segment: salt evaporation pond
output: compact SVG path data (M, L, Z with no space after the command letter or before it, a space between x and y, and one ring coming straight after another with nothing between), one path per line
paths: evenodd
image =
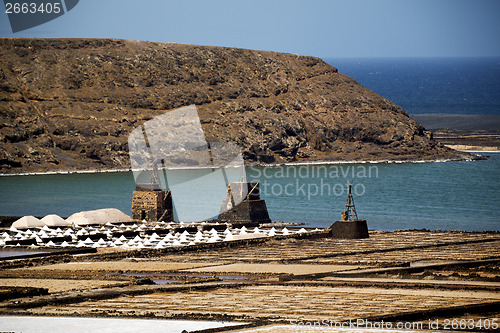
M2 331L40 333L65 333L70 332L74 333L105 332L133 333L140 332L157 333L191 331L221 327L234 326L240 325L244 323L228 322L196 321L176 320L138 319L110 318L87 318L65 317L35 317L13 316L0 316L0 326Z

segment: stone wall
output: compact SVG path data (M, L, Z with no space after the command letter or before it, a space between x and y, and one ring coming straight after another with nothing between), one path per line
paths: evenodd
M165 221L173 221L173 214L172 197L170 191L156 190L145 190L137 189L133 192L132 207L132 218L138 220L146 220L151 222L160 220Z

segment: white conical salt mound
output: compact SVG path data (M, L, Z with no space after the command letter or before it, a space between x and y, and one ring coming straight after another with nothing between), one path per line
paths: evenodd
M214 237L212 237L206 241L208 242L206 243L215 243L219 241L220 240Z
M76 234L77 236L88 235L88 232L84 229L80 229Z
M224 241L231 241L235 239L233 235L230 233L228 233L223 240Z
M166 243L165 243L162 241L160 241L157 245L156 243L155 249L162 249L166 247Z
M282 234L284 235L288 235L291 233L289 231L286 227L282 229Z
M94 243L91 238L88 237L88 238L84 240L84 244L89 245L94 244Z
M307 230L303 228L302 228L297 232L300 233L307 233Z
M33 216L24 216L14 222L11 226L10 230L14 232L18 231L18 229L24 229L40 227L44 227L44 223L40 220Z
M41 221L46 225L44 226L57 227L63 226L64 227L71 226L71 223L68 222L61 217L55 214L51 214L42 218Z
M274 226L273 229L272 227L268 233L268 237L269 236L271 237L276 235L276 232Z
M119 240L123 242L123 241L127 241L127 238L123 235L122 235L117 239Z
M125 214L119 210L114 208L108 208L106 209L102 209L87 211L76 213L70 216L66 221L70 223L74 223L79 225L83 225L96 224L103 225L109 222L116 223L124 222L128 222L132 220L131 217Z

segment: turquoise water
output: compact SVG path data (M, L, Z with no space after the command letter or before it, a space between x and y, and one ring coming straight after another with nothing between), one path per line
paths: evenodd
M247 168L247 179L261 182L261 195L266 201L271 219L275 221L302 222L313 227L326 227L338 219L345 204L347 181L353 182L354 196L359 218L366 219L370 229L391 230L419 228L461 230L500 230L500 153L491 153L487 161L428 163L385 164L355 164L300 166L286 166ZM56 214L66 217L78 211L114 207L130 214L131 201L135 183L131 172L18 176L0 177L0 215L28 215L43 216L49 214ZM213 194L205 191L209 186L200 189L199 182L179 182L177 186L185 186L183 193L190 194L177 199L176 207L183 220L189 220L191 216L197 216L210 204L212 211L218 211L221 195L214 201ZM220 179L215 178L214 182L220 183Z
M487 161L431 163L385 164L372 165L368 164L329 166L329 169L354 167L355 171L372 168L371 177L355 178L353 183L355 191L354 195L358 216L368 221L369 228L383 230L409 229L418 228L456 230L500 230L500 154L491 154L491 159ZM322 177L299 180L312 186L310 190L295 196L277 195L278 190L273 193L272 188L268 186L268 192L262 190L268 206L272 219L278 220L306 222L312 226L325 227L340 217L340 211L344 208L347 191L346 180L352 181L352 176L347 179ZM283 178L272 179L261 179L261 181L273 181L284 184L290 184L297 179ZM328 180L337 187L338 191L328 191L325 185ZM316 191L314 184L319 188L324 185L324 192ZM309 166L310 170L318 170L318 166Z

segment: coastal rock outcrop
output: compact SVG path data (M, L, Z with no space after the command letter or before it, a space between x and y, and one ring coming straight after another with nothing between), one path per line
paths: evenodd
M471 156L443 147L426 134L423 127L413 120L398 106L364 87L318 58L273 52L217 47L104 39L19 39L1 38L0 43L0 173L43 171L129 168L127 137L131 131L145 121L172 109L195 103L208 141L230 141L239 144L248 163L277 163L302 161L463 159Z

